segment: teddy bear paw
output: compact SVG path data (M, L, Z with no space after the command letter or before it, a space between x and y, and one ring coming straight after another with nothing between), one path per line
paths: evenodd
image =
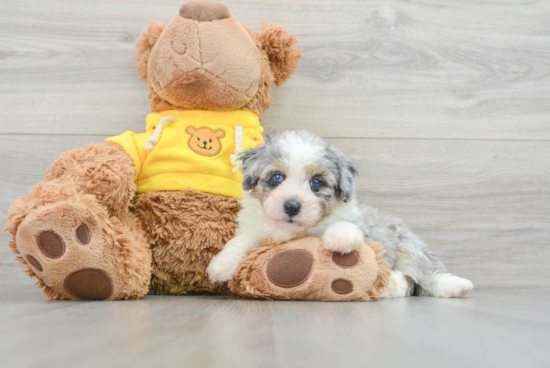
M312 300L333 301L372 300L378 298L378 291L381 286L379 276L381 272L379 245L364 244L358 249L346 254L333 252L326 250L318 238L303 238L286 243L278 244L270 244L252 251L243 262L231 287L237 293L251 297L262 297L276 299Z
M120 265L115 245L121 234L117 232L104 210L100 210L104 215L98 215L97 202L76 199L46 205L29 213L19 226L16 234L15 241L18 251L37 277L62 297L75 300L109 300L118 299L123 295Z

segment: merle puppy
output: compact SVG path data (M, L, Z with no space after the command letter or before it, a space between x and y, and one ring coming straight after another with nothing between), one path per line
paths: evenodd
M250 250L260 245L259 239L270 238L276 241L284 241L303 236L316 236L321 238L323 246L329 250L342 253L349 253L366 242L377 241L388 251L384 256L393 270L390 286L385 289L382 297L400 297L413 294L446 297L463 297L473 288L472 282L446 272L444 266L434 252L399 219L388 215L355 199L355 179L358 172L343 153L311 133L304 131L287 131L281 134L271 134L258 148L245 152L242 157L244 194L237 220L239 225L235 237L227 243L222 251L212 259L207 270L211 282L224 282L233 279L241 261Z

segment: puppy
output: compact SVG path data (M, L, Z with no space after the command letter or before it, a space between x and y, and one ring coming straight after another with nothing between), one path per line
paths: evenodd
M242 157L244 194L237 220L239 226L235 237L226 244L221 252L214 257L206 270L212 282L224 282L232 279L248 251L259 246L261 238L270 238L276 241L286 241L297 237L312 236L320 237L325 248L338 253L349 253L367 242L378 241L387 252L384 257L393 269L390 285L385 290L382 296L387 298L411 295L425 295L443 297L462 297L472 290L473 284L468 280L446 273L444 265L419 237L413 234L401 220L387 215L372 207L355 200L355 180L357 172L352 163L335 146L330 146L317 136L305 131L287 131L281 134L270 134L260 147L246 152Z

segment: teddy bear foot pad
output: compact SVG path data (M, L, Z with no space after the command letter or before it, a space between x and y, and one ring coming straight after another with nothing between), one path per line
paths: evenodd
M56 293L53 298L57 299L90 300L112 300L128 297L128 286L120 254L123 247L122 243L130 243L134 240L117 219L109 217L97 202L83 196L73 198L44 206L31 212L19 226L16 236L17 249L30 268L42 282Z
M379 289L385 286L388 281L389 270L382 265L383 262L380 257L384 252L377 243L369 243L348 254L334 253L323 248L318 238L305 238L285 243L279 244L272 242L264 242L264 246L251 252L242 265L231 285L232 290L244 296L271 299L316 300L331 301L374 300L379 298Z
M266 266L266 275L270 282L282 288L292 288L302 284L309 278L314 268L314 255L305 249L294 249L275 254L269 260ZM359 257L356 251L345 255L336 253L332 253L332 260L336 266L343 268L353 268L359 264ZM331 282L331 289L338 294L350 294L353 290L353 282L340 277Z

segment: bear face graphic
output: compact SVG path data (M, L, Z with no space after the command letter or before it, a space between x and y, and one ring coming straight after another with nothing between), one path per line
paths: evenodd
M190 135L188 142L188 145L191 150L197 154L209 157L217 155L221 151L222 145L220 139L224 137L226 133L221 129L213 130L207 127L196 128L191 126L186 129L186 133Z

